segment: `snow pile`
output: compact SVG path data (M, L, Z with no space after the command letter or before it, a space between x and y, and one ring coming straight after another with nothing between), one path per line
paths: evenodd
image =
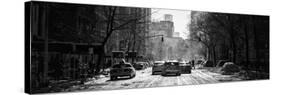
M224 75L230 75L240 71L240 70L239 66L236 65L232 62L228 62L224 64L221 70L221 73Z
M239 77L240 75L242 79L243 78L245 80L249 80L264 79L269 79L269 73L262 72L256 71L243 71L245 70L242 71L238 73L239 75Z
M219 60L216 67L221 67L227 62L229 61L227 60Z

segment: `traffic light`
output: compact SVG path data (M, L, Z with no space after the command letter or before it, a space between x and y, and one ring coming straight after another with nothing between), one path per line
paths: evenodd
M161 41L164 42L164 38L163 35Z

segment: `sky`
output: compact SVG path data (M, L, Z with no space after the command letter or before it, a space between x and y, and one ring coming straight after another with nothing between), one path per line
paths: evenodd
M186 39L188 34L189 34L188 24L190 23L190 15L191 11L180 10L168 9L152 9L152 21L159 21L164 20L164 14L169 14L173 15L174 28L174 32L178 32L180 33L180 37L184 38L185 39Z

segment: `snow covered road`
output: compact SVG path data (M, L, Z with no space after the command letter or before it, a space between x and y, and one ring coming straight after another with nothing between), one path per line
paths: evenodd
M153 87L170 86L189 85L203 84L216 83L220 82L218 78L214 77L215 76L224 76L219 74L218 74L207 71L203 69L198 69L194 70L193 69L191 74L181 74L181 76L166 76L156 75L152 75L151 70L151 68L146 68L148 69L137 71L136 76L136 77L131 79L126 77L120 78L116 80L110 80L109 77L105 77L95 80L86 82L83 88L79 87L70 88L69 91L88 90L92 91L101 90L110 90L119 89L138 88Z

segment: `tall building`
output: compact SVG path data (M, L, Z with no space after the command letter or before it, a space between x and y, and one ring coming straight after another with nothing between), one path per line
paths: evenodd
M150 34L157 34L161 33L160 34L165 36L166 37L171 37L169 38L173 37L174 27L174 23L170 21L160 21L158 22L152 22L150 32Z
M165 14L164 16L164 20L160 21L152 22L150 32L150 36L158 35L162 35L164 36L164 40L162 43L161 38L155 38L150 41L151 48L150 49L151 55L155 57L153 58L156 60L163 60L176 59L181 57L180 52L181 44L183 41L184 40L180 37L179 36L179 32L174 32L174 27L173 16L170 14Z
M173 22L173 16L170 14L165 14L164 16L164 20L167 21Z

